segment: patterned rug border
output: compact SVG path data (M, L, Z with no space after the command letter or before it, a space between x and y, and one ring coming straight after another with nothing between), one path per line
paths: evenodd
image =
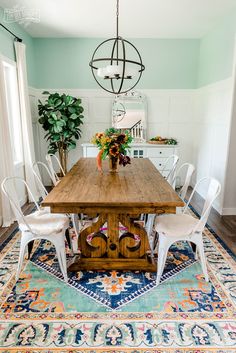
M218 353L235 353L235 348L231 349L224 350L217 348L200 348L202 349L196 348L181 348L159 349L158 347L154 348L140 348L136 349L130 348L115 348L110 349L104 348L98 348L94 349L88 348L75 349L71 348L62 348L64 349L58 348L48 349L42 348L32 349L32 347L20 347L20 350L15 348L1 349L0 347L0 352L7 353L11 352L12 353L52 353L56 352L65 353L78 353L76 352L85 353L213 353L211 352Z
M176 323L174 322L156 322L149 321L145 323L141 322L129 323L131 322L112 322L106 323L75 321L77 322L51 323L22 323L12 325L6 322L0 325L4 331L0 336L1 347L6 349L19 347L18 353L23 349L27 349L31 352L31 347L38 349L48 349L48 352L58 349L75 350L87 350L90 345L90 352L96 352L103 348L102 352L109 351L114 352L117 347L120 351L123 346L127 351L136 352L140 348L147 352L152 351L158 348L161 351L177 351L181 349L189 348L198 352L202 350L225 352L233 347L235 353L236 343L234 338L236 325L234 323L222 321L204 323L196 321L189 323L184 321ZM212 342L208 341L211 334ZM165 331L170 332L166 337ZM34 339L34 346L31 345ZM115 334L120 332L120 336ZM206 333L205 337L201 334Z
M41 348L33 349L29 346L30 347L20 347L20 349L13 348L3 349L0 348L0 352L5 353L23 353L21 352L28 353L52 353L56 352L65 353L78 353L76 352L85 353L213 353L211 352L218 353L235 353L235 348L231 349L224 350L217 348L200 348L202 349L196 348L181 348L159 349L158 347L154 348L140 348L136 349L130 348L115 348L110 349L104 348L98 348L94 349L88 348L75 349L71 348L62 348L64 349L58 348L49 349Z

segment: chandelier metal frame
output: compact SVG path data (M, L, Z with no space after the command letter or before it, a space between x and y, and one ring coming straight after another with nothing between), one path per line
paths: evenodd
M145 69L140 53L137 49L132 43L127 40L122 38L119 34L119 0L117 0L116 13L116 37L108 39L99 44L93 53L92 58L89 64L94 78L97 83L101 88L110 93L116 94L120 94L125 93L133 89L137 85L141 78L142 74ZM105 75L104 78L106 80L110 80L111 89L104 87L99 81L97 77L97 71L100 67L96 64L106 62L110 65L117 65L122 64L122 74L114 74L114 76ZM122 91L124 80L129 80L133 79L132 75L126 75L125 77L126 72L127 64L138 65L138 76L134 84L132 84L130 88L123 90ZM113 42L111 53L111 57L96 58L96 55L101 46L109 42ZM127 58L126 51L126 46L130 45L136 53L138 57L139 61L132 60ZM120 80L117 90L114 85L114 80ZM119 51L119 47L121 47L121 56Z

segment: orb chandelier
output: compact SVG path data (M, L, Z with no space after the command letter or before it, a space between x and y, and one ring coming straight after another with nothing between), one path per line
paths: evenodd
M145 68L142 62L142 59L140 54L136 47L130 42L119 36L119 0L117 0L116 6L117 10L116 15L116 37L108 39L102 42L95 50L89 65L91 68L93 76L96 81L101 88L110 93L119 94L125 93L133 89L138 83ZM108 51L111 52L109 56L103 54Z

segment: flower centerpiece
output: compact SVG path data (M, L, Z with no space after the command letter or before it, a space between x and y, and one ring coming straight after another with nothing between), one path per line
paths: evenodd
M108 155L109 159L110 172L116 172L117 170L118 160L120 165L126 166L126 165L131 163L130 158L127 154L127 150L131 147L129 145L132 141L132 137L128 131L122 132L119 129L111 128L101 133L96 133L91 142L99 147L100 151L97 157L97 165L99 170L102 171L102 160L105 160Z

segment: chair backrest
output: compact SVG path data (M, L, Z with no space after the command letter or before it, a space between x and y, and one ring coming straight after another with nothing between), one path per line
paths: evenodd
M221 189L221 185L218 180L215 179L211 177L206 177L201 179L200 179L196 184L194 188L186 205L183 213L185 213L186 212L188 207L191 202L193 196L201 186L207 183L208 183L208 187L206 195L205 200L199 221L194 229L194 232L199 232L203 231L204 228L208 218L213 203L220 193Z
M31 229L26 220L21 209L20 203L17 195L16 186L16 181L19 185L22 184L27 189L28 195L30 195L37 209L39 210L39 207L28 185L25 181L25 180L19 177L7 177L2 181L1 186L2 190L4 194L9 200L13 211L18 223L24 223L32 233Z
M40 194L43 200L48 194L48 193L44 185L43 184L42 177L39 170L39 167L43 168L46 172L50 178L50 179L53 183L53 179L48 167L47 166L45 163L38 161L33 164L33 173L37 184L39 189Z
M195 168L192 164L188 163L183 163L177 171L173 181L173 185L171 186L175 187L176 183L176 179L181 175L181 173L185 172L185 177L184 182L182 186L178 192L179 196L184 200L186 196L187 191L191 181L192 176L195 170Z
M64 171L60 162L56 155L52 154L47 154L46 156L46 160L48 164L49 169L52 176L53 184L56 185L59 180L60 182L60 180L54 168L53 164L53 160L54 158L54 162L55 160L58 167L59 167L59 171L61 172L64 177L65 175L65 171Z
M166 170L170 170L169 171L166 177L165 177L168 182L172 185L174 177L175 177L175 173L177 165L179 158L178 156L173 154L174 155L169 156L166 160L161 171L163 175Z

